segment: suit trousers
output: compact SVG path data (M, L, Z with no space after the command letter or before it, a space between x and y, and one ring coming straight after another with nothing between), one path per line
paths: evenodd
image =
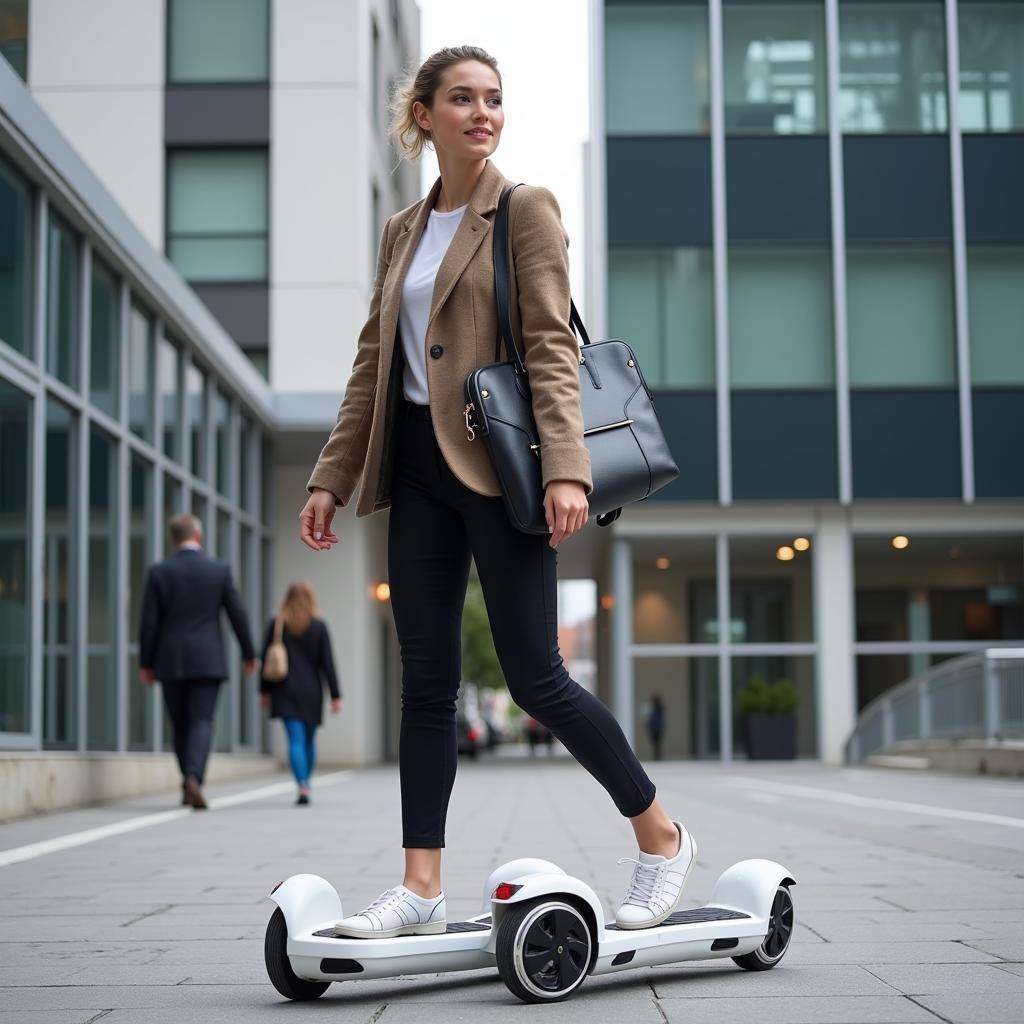
M214 679L192 679L188 680L174 680L162 683L163 696L173 728L175 752L183 778L194 777L201 785L204 776L213 734L213 719L221 681Z
M543 535L527 535L511 526L501 498L482 496L462 484L449 469L435 438L429 407L404 402L399 418L388 537L389 585L402 662L402 708L399 751L404 848L443 848L446 816L457 767L456 699L461 681L461 621L472 556L476 564L496 651L511 696L517 705L548 728L607 791L621 814L630 818L645 811L654 800L655 789L608 708L569 676L559 652L557 633L557 552Z

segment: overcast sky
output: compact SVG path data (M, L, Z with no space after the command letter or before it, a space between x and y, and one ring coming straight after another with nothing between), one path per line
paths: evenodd
M421 11L421 60L443 46L478 45L496 57L502 76L506 124L492 161L508 179L548 187L558 199L570 241L570 257L573 292L579 306L584 300L584 179L583 146L589 135L588 0L473 0L418 0ZM434 153L427 152L422 160L424 195L439 173Z

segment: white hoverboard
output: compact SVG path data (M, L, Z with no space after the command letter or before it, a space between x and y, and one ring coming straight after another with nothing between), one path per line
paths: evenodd
M746 970L772 969L784 956L793 934L794 910L789 888L796 883L785 867L765 859L744 860L732 866L719 877L708 905L675 913L658 927L625 930L606 922L600 901L590 887L548 861L529 858L508 862L492 872L483 889L482 913L464 921L448 923L445 934L361 939L335 935L334 924L345 916L335 887L319 876L299 873L278 884L268 896L276 905L265 935L265 962L272 985L286 998L298 1001L316 999L335 981L470 970L495 966L509 990L525 1002L542 1003L567 998L592 974L606 974L636 967L727 957Z

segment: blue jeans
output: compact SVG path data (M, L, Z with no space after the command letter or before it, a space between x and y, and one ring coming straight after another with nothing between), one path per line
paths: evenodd
M307 785L315 765L316 755L314 738L317 726L301 719L283 716L282 720L288 739L290 764L297 783L301 786Z

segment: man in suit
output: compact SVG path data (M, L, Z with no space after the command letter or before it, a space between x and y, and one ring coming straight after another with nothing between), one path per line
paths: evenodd
M175 553L149 569L142 607L140 627L140 680L147 687L159 679L173 728L175 751L183 778L183 803L198 810L207 808L201 789L212 737L213 720L220 684L228 675L220 627L220 610L225 610L242 650L245 672L252 675L259 667L246 613L226 562L208 557L202 550L203 530L199 518L184 513L169 520L169 537Z

